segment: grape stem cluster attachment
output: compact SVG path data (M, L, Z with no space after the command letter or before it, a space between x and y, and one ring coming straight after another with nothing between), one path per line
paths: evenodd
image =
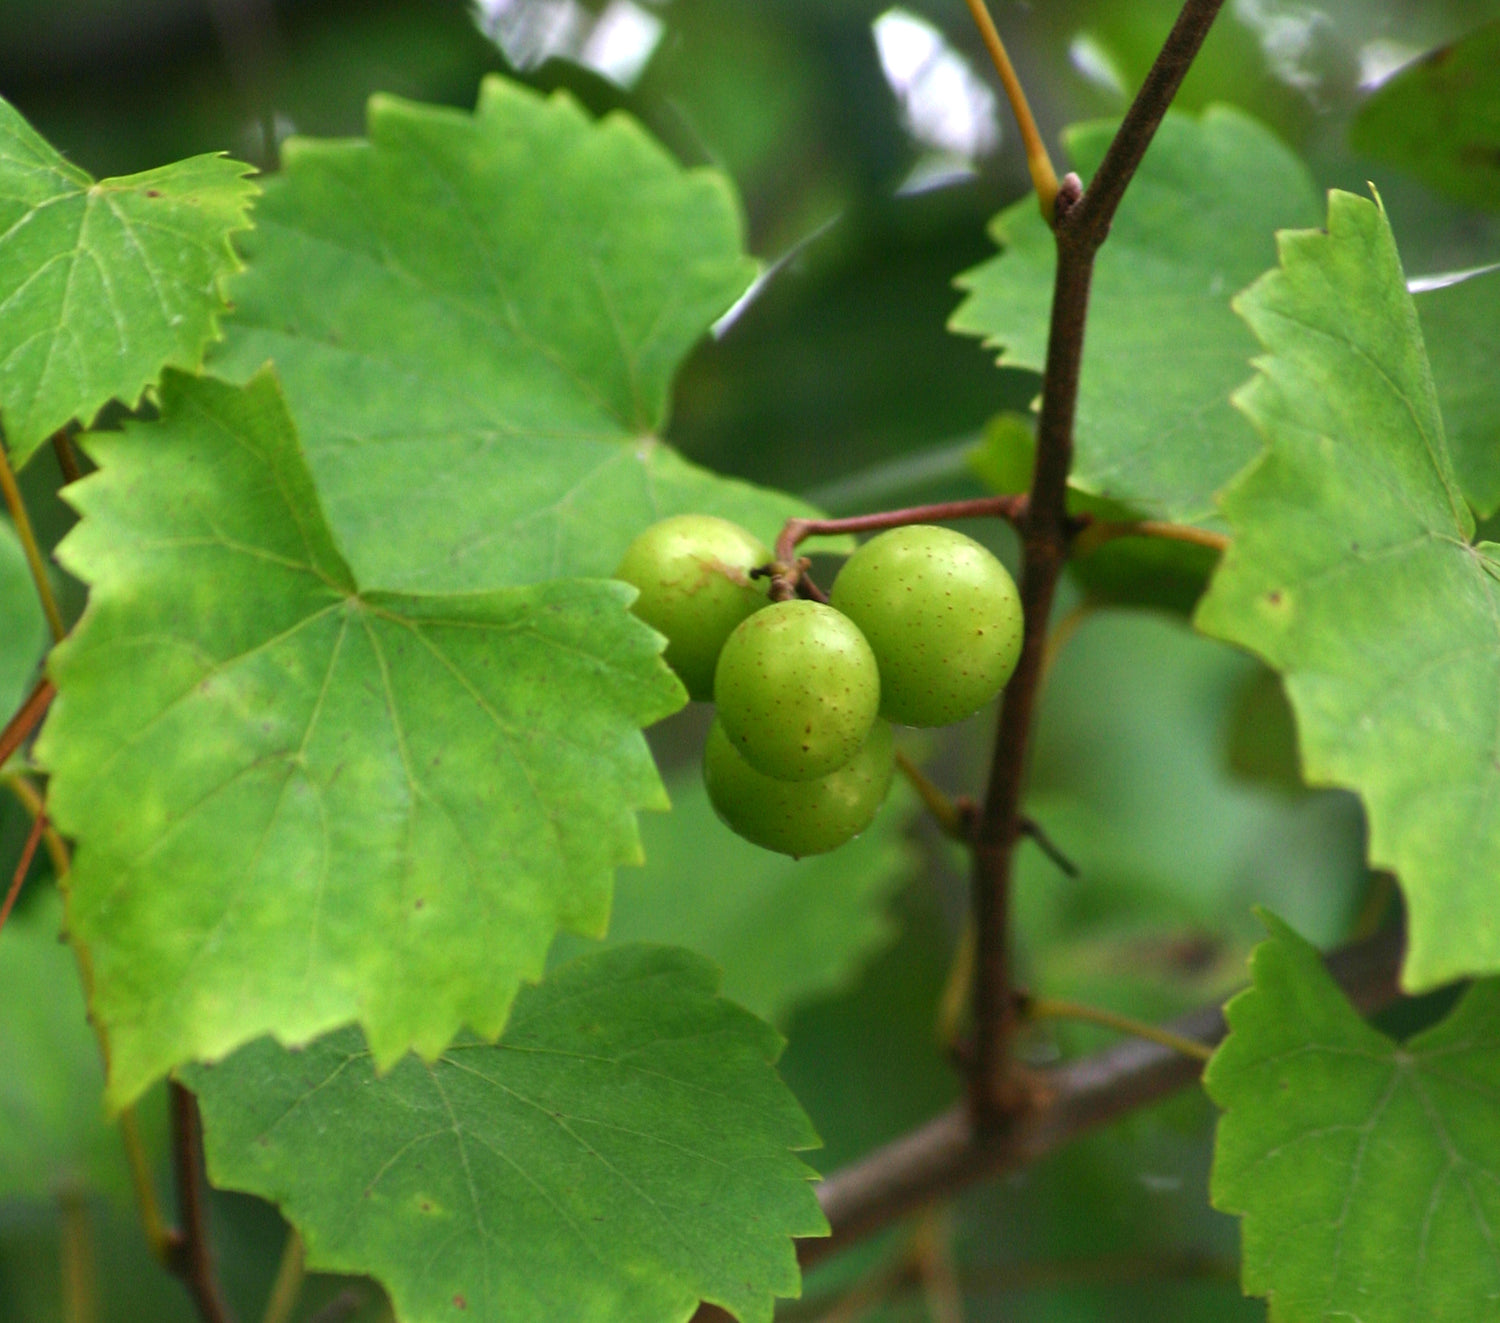
M772 600L785 601L797 595L800 586L806 582L807 558L797 558L796 547L808 537L879 531L912 525L935 523L967 518L1000 517L1018 526L1024 515L1028 499L1025 494L1012 494L919 506L844 518L820 520L796 518L787 521L775 544L770 593Z

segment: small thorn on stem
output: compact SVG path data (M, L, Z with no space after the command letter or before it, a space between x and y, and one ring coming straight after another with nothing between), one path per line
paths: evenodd
M1053 864L1070 879L1077 879L1080 875L1079 868L1051 839L1042 827L1033 819L1027 816L1021 816L1018 821L1018 826L1022 835L1032 839Z

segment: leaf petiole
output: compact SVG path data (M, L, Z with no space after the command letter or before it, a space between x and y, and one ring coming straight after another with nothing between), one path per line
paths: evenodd
M1042 215L1049 227L1053 224L1056 200L1059 190L1058 177L1033 116L1023 88L1010 61L1003 42L983 0L967 0L968 7L998 75L1017 123L1024 147L1027 163Z
M1213 1054L1213 1047L1151 1024L1104 1009L1066 1000L1023 996L1018 998L1023 1015L1028 1019L1055 1018L1071 1019L1095 1024L1153 1042L1199 1061L1207 1062Z

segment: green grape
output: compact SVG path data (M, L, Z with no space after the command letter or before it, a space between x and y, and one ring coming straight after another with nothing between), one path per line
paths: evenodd
M776 603L740 623L723 647L715 677L715 695L724 730L742 756L760 773L783 780L803 781L826 775L849 761L862 747L877 716L880 700L880 678L874 654L857 627L845 616L828 606L803 599Z
M637 616L669 639L663 658L680 677L693 700L711 700L716 662L725 641L738 624L768 603L768 581L751 579L748 571L771 562L771 552L749 532L734 523L709 515L692 514L669 517L649 526L631 542L613 576L640 590L632 609Z
M709 797L721 819L735 832L758 846L797 857L827 852L858 835L873 820L890 787L895 763L894 743L890 724L877 720L861 750L848 763L823 777L801 781L783 781L757 772L735 749L718 719L711 728L704 749L704 777Z
M977 711L997 694L1013 673L1022 643L1023 619L1017 587L1005 567L983 546L962 534L933 525L915 525L888 530L861 546L844 564L831 591L831 603L861 627L877 658L881 676L881 714L894 722L918 726L945 725Z

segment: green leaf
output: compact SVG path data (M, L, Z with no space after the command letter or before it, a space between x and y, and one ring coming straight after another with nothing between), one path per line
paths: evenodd
M95 976L92 1011L110 1039L110 1102L119 1107L174 1064L223 1054L265 1032L294 1043L357 1019L383 1068L411 1047L432 1058L464 1023L488 1038L500 1033L520 980L538 976L556 928L599 934L606 924L613 866L641 858L633 808L667 806L640 728L682 705L683 692L657 656L661 640L627 612L627 585L573 580L473 595L411 596L359 589L331 541L274 379L263 374L246 389L168 374L161 422L88 439L101 473L68 489L84 519L59 550L63 564L92 587L87 615L52 660L58 692L38 753L53 774L48 810L80 844L71 883L73 934L89 951Z
M0 634L0 725L7 721L26 695L26 686L33 678L47 639L45 624L23 550L11 524L0 518L0 622L4 622Z
M217 328L225 277L239 266L227 236L248 226L247 211L257 187L244 178L253 168L219 156L199 156L145 173L97 181L65 160L5 100L0 100L0 367L0 409L7 445L15 461L22 464L49 435L77 416L87 421L113 397L134 405L167 365L196 370Z
M1351 142L1356 150L1397 167L1468 205L1500 211L1500 21L1493 21L1453 44L1435 49L1391 78L1372 94L1351 125Z
M745 287L756 268L742 253L738 210L726 180L711 171L684 171L630 119L615 115L595 125L565 93L545 100L525 88L491 77L473 115L376 96L370 104L369 142L288 142L284 176L267 190L217 369L240 379L274 359L333 527L358 577L409 591L465 591L577 575L608 576L634 533L665 514L699 510L739 521L770 543L787 516L808 511L790 498L721 479L687 463L660 440L672 375L689 348Z
M1344 998L1309 944L1279 920L1263 914L1271 936L1252 956L1253 985L1225 1008L1231 1032L1206 1069L1205 1088L1222 1110L1211 1185L1214 1206L1242 1216L1244 1291L1269 1297L1272 1323L1345 1318L1371 1323L1467 1323L1495 1317L1500 1268L1493 1230L1500 1222L1500 983L1477 983L1445 1021L1400 1045L1366 1024Z
M817 1146L810 1124L772 1068L782 1043L772 1029L714 994L718 977L707 961L674 948L629 946L580 958L522 992L500 1044L460 1041L427 1065L408 1057L380 1079L356 1033L344 1030L294 1053L262 1040L218 1065L185 1072L203 1107L210 1175L216 1184L273 1198L304 1237L310 1267L372 1274L387 1287L402 1323L469 1317L527 1323L661 1323L689 1318L700 1299L720 1304L748 1323L770 1323L774 1297L798 1294L799 1278L791 1237L827 1234L805 1166L791 1151Z
M1200 629L1251 649L1283 673L1298 725L1304 773L1310 782L1355 788L1365 801L1370 823L1369 859L1399 875L1409 904L1411 939L1402 981L1413 990L1500 968L1500 924L1496 923L1492 880L1500 869L1500 768L1493 749L1500 702L1494 679L1500 656L1500 591L1495 560L1469 542L1474 522L1455 481L1417 320L1388 222L1377 204L1336 191L1330 197L1328 229L1280 235L1281 267L1267 274L1235 302L1269 352L1255 363L1260 373L1235 399L1268 444L1262 459L1225 494L1221 505L1236 534L1197 616Z
M1226 404L1229 393L1241 380L1254 344L1229 310L1229 297L1264 269L1277 226L1316 223L1316 195L1307 170L1268 130L1236 110L1215 106L1197 120L1172 114L1162 123L1097 258L1077 413L1077 456L1071 480L1080 490L1133 504L1152 517L1198 522L1211 515L1213 494L1256 454L1254 437ZM1040 370L1044 364L1055 260L1053 238L1030 197L997 216L991 232L1004 253L958 278L970 295L951 319L952 329L981 336L1006 365ZM1069 156L1085 176L1095 169L1114 133L1114 124L1090 123L1068 131Z
M641 940L671 942L710 957L724 970L724 995L768 1020L779 1021L798 1003L845 986L859 967L894 938L896 929L884 911L895 890L912 876L917 861L903 834L911 816L912 798L899 787L870 828L852 843L828 854L796 860L750 845L718 821L696 770L669 783L672 813L642 821L646 866L620 875L608 939L613 943ZM561 938L553 952L554 961L586 948L581 939Z
M64 908L53 888L30 899L7 920L0 941L0 1085L0 1205L8 1198L52 1202L63 1192L106 1190L118 1193L129 1189L119 1137L106 1125L101 1100L105 1076L99 1046L89 1028L77 959L59 935Z
M1483 518L1500 509L1500 393L1495 390L1495 366L1500 360L1500 267L1415 295L1455 473L1469 501Z

